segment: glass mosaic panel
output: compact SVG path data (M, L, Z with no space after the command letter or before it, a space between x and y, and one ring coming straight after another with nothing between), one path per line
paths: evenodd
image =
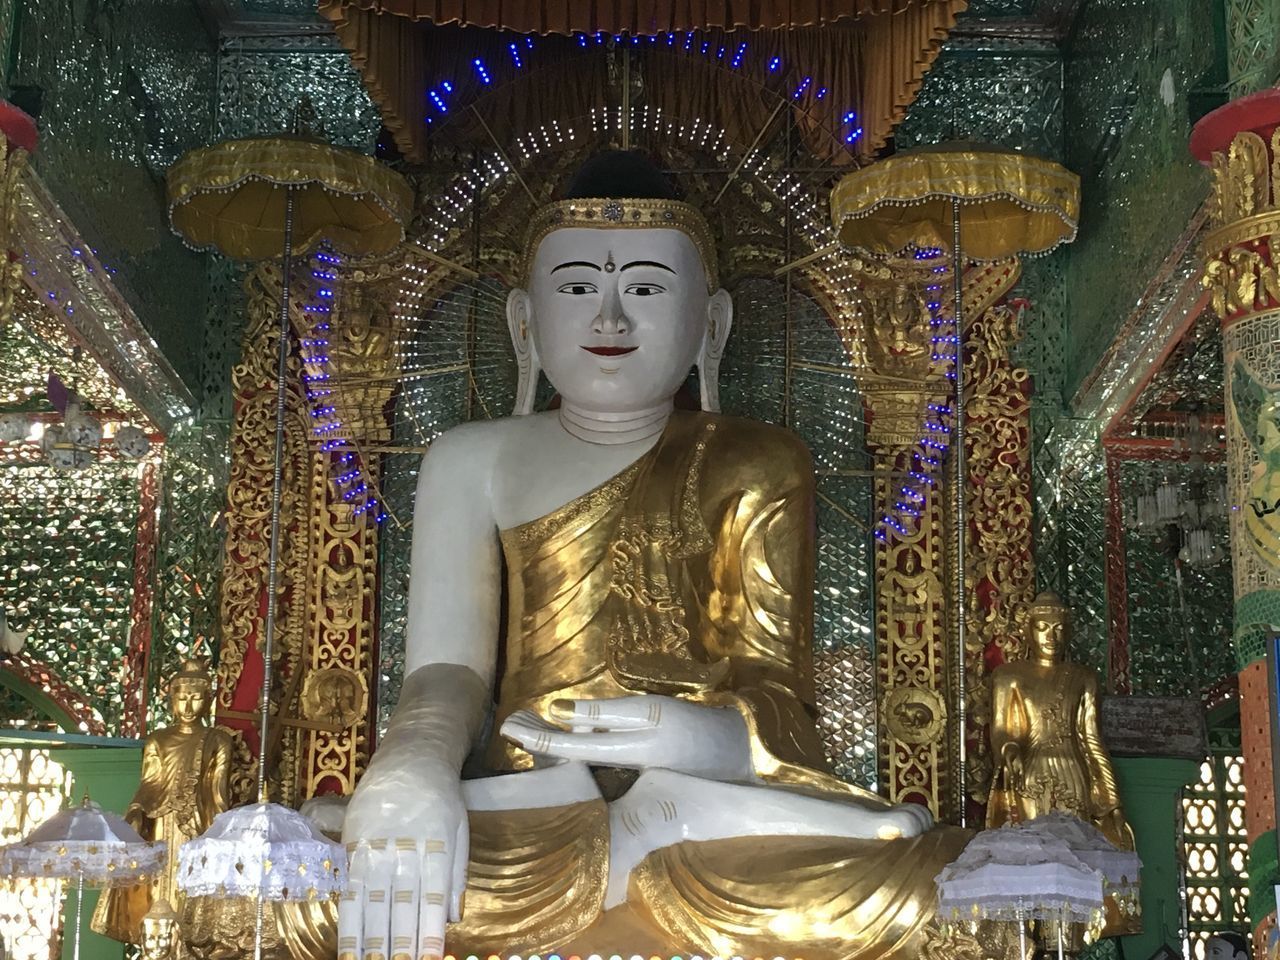
M972 0L962 16L966 20L995 17L1024 16L1034 11L1037 0Z
M1169 529L1151 535L1132 530L1126 531L1131 676L1134 694L1200 697L1201 693L1236 670L1230 641L1232 629L1232 596L1230 553L1224 519L1214 528L1222 543L1223 560L1206 568L1173 563L1174 543ZM1208 464L1195 468L1183 463L1123 462L1120 466L1120 486L1127 508L1141 491L1150 491L1161 482L1170 481L1189 491L1191 482L1204 482L1211 491L1216 484L1225 482L1225 464Z
M72 778L46 751L5 747L0 749L0 844L14 843L62 808L70 792ZM0 946L9 960L53 960L61 932L61 908L60 881L44 879L6 878L0 881Z
M1198 778L1182 791L1180 832L1187 926L1186 950L1193 960L1205 960L1206 942L1214 932L1233 929L1248 937L1250 933L1247 909L1247 839L1244 820L1246 798L1243 777L1244 758L1237 753L1213 754L1201 763Z
M1210 5L1192 0L1171 0L1157 4L1134 3L1129 0L1096 0L1082 6L1066 54L1065 111L1066 165L1082 177L1081 232L1068 257L1067 283L1071 315L1070 363L1064 393L1069 397L1097 360L1208 192L1208 177L1187 151L1191 123L1188 96L1213 59Z
M371 153L381 127L381 118L347 53L332 35L286 37L238 38L224 41L218 57L217 86L217 132L219 138L273 134L290 129L294 111L304 97L311 102L327 141Z
M1042 542L1037 545L1037 587L1056 590L1072 610L1073 632L1068 656L1074 661L1094 667L1105 680L1108 642L1108 614L1105 571L1106 536L1105 519L1106 476L1102 452L1094 422L1057 418L1050 441L1058 454L1057 473L1052 482L1037 493L1038 517L1053 516L1052 538L1044 536L1043 526L1037 530Z
M161 0L136 0L86 5L73 0L27 0L19 16L9 95L22 106L38 111L41 139L33 164L186 383L196 383L201 333L197 304L204 302L204 258L187 250L168 227L162 173L182 152L207 143L213 134L214 50L196 6Z
M0 463L0 597L17 629L30 631L24 650L44 663L84 694L104 721L109 733L118 735L123 703L124 655L128 647L134 571L134 552L139 515L140 463L100 461L84 471L63 473L41 464Z
M895 132L895 146L900 149L950 140L969 140L1000 145L1055 159L1063 157L1062 65L1058 49L1008 42L1003 48L985 45L980 48L949 42L923 81L919 94Z
M1226 0L1224 6L1227 36L1227 66L1229 98L1233 99L1272 85L1280 71L1280 50L1275 41L1280 29L1280 5L1273 0Z
M172 721L167 698L167 680L176 673L182 660L190 656L215 657L219 627L218 589L222 555L221 511L225 494L225 480L219 467L226 454L221 435L198 424L186 424L169 437L162 451L153 631L148 682L148 729L155 729Z

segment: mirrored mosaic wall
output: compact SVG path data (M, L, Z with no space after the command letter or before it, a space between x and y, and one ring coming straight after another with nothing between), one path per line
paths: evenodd
M0 463L0 593L18 630L30 631L24 650L85 693L111 734L119 734L125 698L125 654L128 649L133 596L134 554L140 517L140 464L114 460L74 473L57 472L42 464Z
M1091 369L1208 192L1208 177L1189 154L1187 145L1193 120L1192 94L1215 67L1211 5L1193 0L1134 2L1129 0L1097 0L1083 5L1065 57L1066 165L1082 177L1081 236L1069 253L1067 277L1070 318L1069 368L1065 386L1068 396Z
M1208 568L1174 563L1173 555L1178 547L1167 530L1153 535L1126 531L1127 589L1132 682L1134 694L1197 697L1236 670L1231 645L1231 613L1232 587L1229 554ZM1211 464L1192 468L1184 463L1125 461L1120 466L1121 492L1127 507L1141 491L1149 491L1162 481L1173 481L1188 490L1193 482L1204 482L1211 486L1225 481L1225 464ZM1225 530L1220 532L1226 554Z
M70 0L22 0L9 61L8 97L39 118L40 140L33 165L90 244L173 365L188 384L196 381L205 286L204 259L186 250L169 229L164 204L163 172L183 152L209 142L213 129L213 45L194 4L139 0L87 5Z

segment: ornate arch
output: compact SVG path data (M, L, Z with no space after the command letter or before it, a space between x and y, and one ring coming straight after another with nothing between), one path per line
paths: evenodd
M104 736L106 732L105 724L86 697L65 681L54 671L25 653L21 652L7 656L0 664L0 685L31 705L34 709L56 724L64 732Z

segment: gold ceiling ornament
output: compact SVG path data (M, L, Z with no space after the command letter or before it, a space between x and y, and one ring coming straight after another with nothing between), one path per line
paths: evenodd
M953 291L950 307L954 348L954 386L950 412L952 425L949 457L954 491L967 491L963 267L970 261L986 263L1022 256L1043 254L1075 238L1079 211L1079 177L1056 163L993 145L954 141L899 154L844 176L832 191L832 212L839 239L846 247L880 257L895 256L908 249L948 251ZM956 748L962 826L967 825L963 792L968 772L966 670L967 631L966 588L967 495L956 496L952 527L954 564L955 650L957 703Z
M286 202L292 194L294 252L309 250L323 239L354 258L388 253L401 242L413 207L413 193L404 178L367 155L302 136L284 135L226 141L186 153L167 173L167 192L172 227L186 244L198 250L215 250L232 259L253 261L278 257L283 247Z
M995 146L962 142L936 145L899 154L846 175L835 186L831 199L834 223L842 243L875 256L891 256L909 248L950 250L956 210L962 212L964 256L969 261L987 262L1011 257L1043 254L1076 237L1079 214L1079 177L1054 162Z

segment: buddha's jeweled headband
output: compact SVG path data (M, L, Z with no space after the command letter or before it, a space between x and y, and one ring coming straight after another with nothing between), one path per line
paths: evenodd
M715 242L706 220L697 208L679 201L662 199L596 198L576 198L551 203L537 212L531 224L526 244L522 273L527 284L534 255L541 241L554 230L565 228L621 229L626 228L671 228L679 230L691 239L699 253L705 270L709 293L719 288Z

